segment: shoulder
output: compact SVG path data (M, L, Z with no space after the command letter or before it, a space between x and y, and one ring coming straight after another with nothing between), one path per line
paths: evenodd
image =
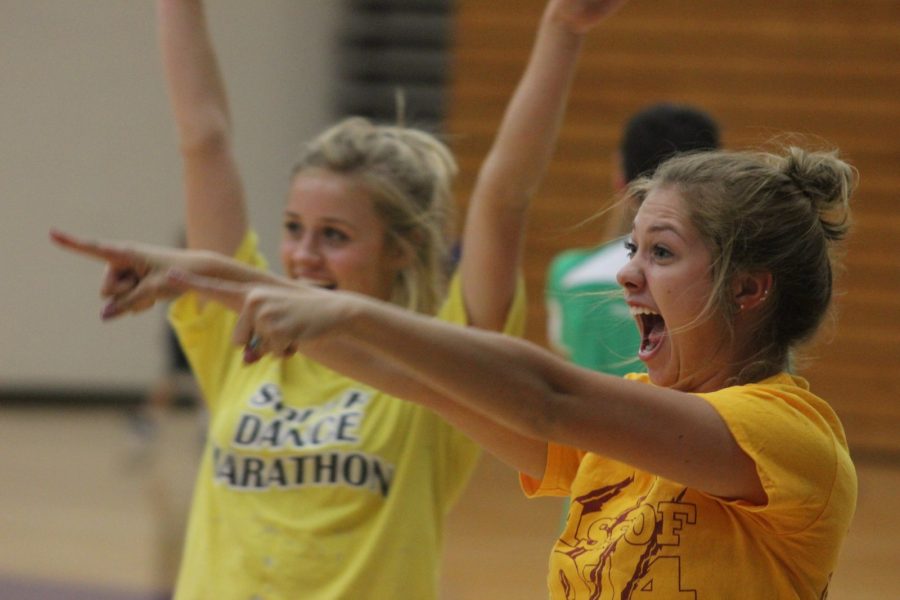
M698 394L708 400L722 412L727 414L749 412L748 417L759 416L771 417L777 415L783 418L777 423L816 429L828 434L839 436L844 443L842 430L837 417L833 410L827 403L812 392L805 379L785 373L781 373L762 381L728 388L705 394Z
M826 402L811 392L805 379L784 373L759 382L727 388L700 396L710 402L726 423L738 444L755 463L769 500L766 510L783 514L778 526L781 531L797 531L807 526L822 514L823 507L842 498L849 504L855 503L855 474L843 429L835 413Z
M446 298L436 316L439 320L458 325L468 325L470 320L463 295L462 279L458 271L452 276L448 286ZM526 314L526 297L524 279L521 273L518 273L515 292L512 302L508 310L502 333L520 337L524 334Z

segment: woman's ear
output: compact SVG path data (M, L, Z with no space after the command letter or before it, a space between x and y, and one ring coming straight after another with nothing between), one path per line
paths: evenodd
M421 232L416 230L411 233L408 239L402 239L398 237L388 239L387 258L390 263L391 268L399 270L405 269L411 265L415 259L416 249L423 239Z
M767 271L756 271L754 272L743 272L736 275L732 285L733 299L740 312L753 309L759 306L766 301L773 286L773 278L771 273Z

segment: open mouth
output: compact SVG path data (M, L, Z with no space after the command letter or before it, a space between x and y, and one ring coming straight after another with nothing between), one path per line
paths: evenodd
M639 356L643 358L652 354L661 344L666 334L666 327L665 322L659 313L643 307L632 307L631 312L637 321L641 336L641 342L639 350Z
M336 290L338 286L335 282L332 282L307 278L301 276L299 277L295 277L296 281L304 284L322 289L331 290Z

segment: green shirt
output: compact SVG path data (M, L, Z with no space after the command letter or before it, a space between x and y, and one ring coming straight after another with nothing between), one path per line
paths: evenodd
M626 304L616 279L617 272L627 261L627 253L620 239L595 248L571 250L558 255L550 265L546 291L548 315L548 339L555 349L576 364L594 370L616 375L645 370L636 356L640 342L639 332Z

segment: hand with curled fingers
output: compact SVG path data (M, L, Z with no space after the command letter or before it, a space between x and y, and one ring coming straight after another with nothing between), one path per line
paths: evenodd
M141 312L152 307L156 301L173 298L182 292L171 286L166 276L169 269L186 263L189 251L128 242L93 240L76 236L55 229L50 231L51 240L63 249L105 262L106 267L100 291L101 297L107 299L101 313L101 319L110 319L128 312Z
M552 17L565 24L575 33L582 34L587 32L611 15L629 0L550 0L549 10Z
M343 307L351 301L339 292L327 291L297 282L267 283L248 283L203 276L173 268L168 277L169 285L182 292L193 291L206 300L217 302L240 314L233 335L234 344L244 346L244 360L249 363L254 362L266 354L285 357L295 354L302 343L315 340L337 328L344 316Z

